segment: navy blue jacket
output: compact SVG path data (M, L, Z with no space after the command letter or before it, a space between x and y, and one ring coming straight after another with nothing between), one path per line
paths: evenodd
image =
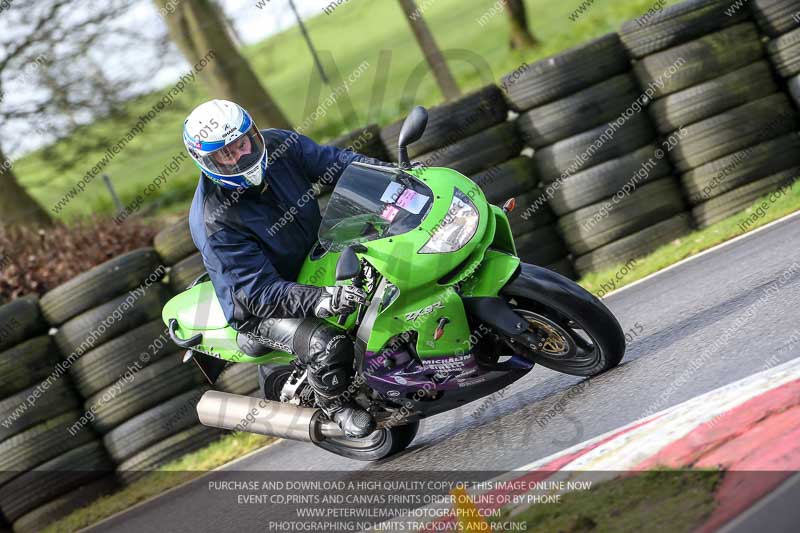
M228 322L236 329L251 328L259 319L313 316L313 309L320 295L320 288L295 283L304 260L316 241L321 218L318 204L312 193L312 184L317 182L335 184L347 166L354 161L381 163L373 159L331 146L320 146L306 136L284 130L269 129L261 131L266 143L268 161L264 186L240 190L224 189L201 175L190 211L189 221L192 238L202 257Z

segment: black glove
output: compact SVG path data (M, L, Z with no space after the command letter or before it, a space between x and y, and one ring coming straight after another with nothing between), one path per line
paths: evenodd
M367 294L361 289L352 285L343 285L341 286L323 287L321 295L314 308L314 315L320 318L329 318L338 315L348 315L355 311L358 305L366 303Z

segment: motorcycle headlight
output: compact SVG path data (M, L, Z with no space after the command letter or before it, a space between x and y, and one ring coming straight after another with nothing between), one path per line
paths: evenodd
M445 253L457 251L465 246L476 233L479 222L479 213L469 197L455 188L453 199L445 217L437 226L426 244L420 249L419 253Z

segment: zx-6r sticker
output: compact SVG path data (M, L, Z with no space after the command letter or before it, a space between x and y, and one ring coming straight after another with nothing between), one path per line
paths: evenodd
M440 302L437 302L426 307L416 311L408 313L405 316L406 321L414 321L420 317L429 314L437 309L445 309L444 305Z

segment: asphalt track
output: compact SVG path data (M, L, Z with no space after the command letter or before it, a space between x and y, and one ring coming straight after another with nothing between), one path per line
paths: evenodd
M605 302L618 317L630 340L624 363L612 371L588 381L537 368L519 382L493 396L423 422L419 435L407 452L376 465L336 457L307 443L279 442L233 464L230 470L254 472L262 471L401 470L513 470L572 445L767 368L800 356L800 325L797 320L800 303L800 217L791 217L607 297ZM91 531L135 532L148 531L204 532L209 531L267 531L268 516L257 507L239 507L210 493L205 477L97 525Z

